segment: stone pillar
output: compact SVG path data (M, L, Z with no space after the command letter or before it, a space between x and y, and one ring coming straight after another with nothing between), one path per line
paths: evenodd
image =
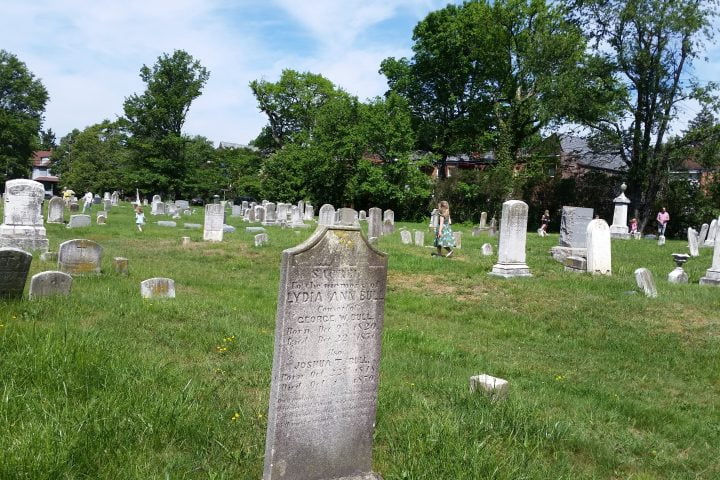
M507 278L532 276L526 262L526 254L525 250L528 213L528 206L525 202L518 200L511 200L503 203L500 231L500 235L498 251L498 263L494 265L490 275Z
M627 224L627 212L630 201L625 195L625 191L627 187L624 182L621 186L621 193L613 201L615 205L613 219L613 223L610 227L610 232L611 238L629 239L630 237Z

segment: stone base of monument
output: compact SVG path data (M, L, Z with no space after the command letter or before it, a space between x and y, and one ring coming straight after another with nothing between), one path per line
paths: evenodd
M687 284L689 281L687 274L682 267L677 267L668 274L668 282L676 284Z
M626 226L610 225L610 234L611 238L624 239L626 240L631 238L628 227Z
M565 259L572 256L575 257L581 257L585 258L587 255L587 248L568 247L560 246L555 246L550 249L550 254L552 255L553 259L561 263L564 263Z
M492 270L488 275L495 276L504 278L523 277L531 277L532 275L529 268L526 264L495 264Z
M586 258L574 256L566 257L563 263L565 271L569 272L578 273L585 273L587 270L587 263Z
M703 285L707 285L720 286L720 271L707 270L705 276L700 278L699 284Z
M36 250L43 252L47 252L49 248L49 241L46 235L46 229L42 227L11 225L0 225L0 247L9 247L18 248L28 252L32 252Z

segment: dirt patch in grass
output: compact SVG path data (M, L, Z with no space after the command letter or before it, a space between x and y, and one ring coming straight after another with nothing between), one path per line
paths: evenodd
M431 291L435 295L440 295L449 294L454 295L457 291L457 286L449 282L440 275L420 274L410 274L390 271L388 274L388 285L391 289L396 288L402 290L410 291L416 293L425 293Z

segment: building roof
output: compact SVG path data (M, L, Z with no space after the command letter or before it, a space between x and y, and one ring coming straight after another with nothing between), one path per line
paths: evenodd
M37 151L33 152L32 160L33 162L34 167L50 166L50 158L53 151L46 150Z
M59 179L59 178L55 176L41 176L39 177L35 177L33 180L40 182L58 183Z
M618 152L597 152L592 150L587 139L581 137L566 135L560 136L560 146L563 154L570 155L576 158L578 164L587 168L618 172L627 171L627 166Z

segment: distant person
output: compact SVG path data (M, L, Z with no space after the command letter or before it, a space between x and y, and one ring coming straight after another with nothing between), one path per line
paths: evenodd
M541 218L541 225L540 230L543 237L547 235L548 226L550 221L550 217L549 210L545 210L545 211Z
M442 249L447 248L447 253L444 257L450 257L453 253L453 247L455 247L454 237L452 232L449 206L448 202L444 200L438 203L439 219L439 224L437 228L434 244L437 249L436 256L442 256Z
M633 236L637 235L638 231L638 223L637 218L632 218L630 221L630 235Z
M84 194L83 199L83 208L82 213L86 213L86 210L92 206L93 200L93 194L89 191Z
M658 230L658 235L664 236L666 229L667 225L669 222L670 216L665 207L662 207L656 218Z
M138 205L135 209L135 222L139 232L143 231L143 227L145 222L143 210L142 206Z

